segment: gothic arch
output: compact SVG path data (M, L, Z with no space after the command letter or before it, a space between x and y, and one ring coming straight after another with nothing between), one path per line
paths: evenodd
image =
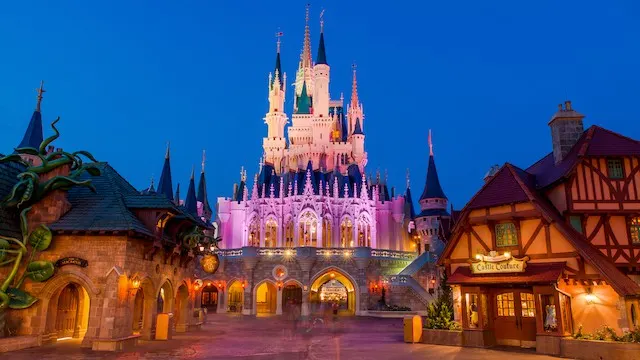
M277 292L278 292L276 283L272 280L267 278L260 281L253 287L252 295L253 301L253 314L264 313L271 313L275 314L277 306Z
M336 274L335 279L339 281L342 285L346 287L349 295L348 296L349 310L354 314L359 314L360 310L360 290L356 279L343 269L337 266L328 266L321 270L311 277L310 284L310 296L313 300L314 295L319 291L321 286L329 280L335 277L330 277L331 273Z

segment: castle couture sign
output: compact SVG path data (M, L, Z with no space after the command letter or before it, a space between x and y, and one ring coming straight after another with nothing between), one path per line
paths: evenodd
M470 263L471 271L474 274L482 274L505 273L521 273L525 271L526 265L529 258L525 257L519 259L511 257L509 253L502 255L496 256L493 251L489 256L481 255L475 256L479 261Z

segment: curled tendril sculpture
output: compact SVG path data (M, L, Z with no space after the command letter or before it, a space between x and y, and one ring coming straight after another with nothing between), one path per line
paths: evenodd
M8 307L14 309L22 309L27 308L34 304L38 299L21 288L26 277L35 282L44 282L54 275L55 268L53 263L45 260L33 261L37 252L45 250L50 246L52 239L52 233L46 225L41 225L29 232L27 216L32 207L52 192L56 190L66 191L76 186L86 187L95 192L95 187L91 184L91 180L77 180L85 171L93 176L99 176L100 172L95 159L88 151L78 151L71 153L60 150L47 153L47 147L61 135L55 125L60 119L59 117L51 123L54 134L43 141L38 148L28 147L14 149L16 153L0 158L0 163L17 162L25 166L26 170L17 176L18 180L7 197L0 203L0 207L20 209L20 223L22 239L0 236L0 266L12 265L12 269L5 279L0 279L0 312ZM44 175L64 167L69 167L69 175L57 175L45 181L40 181ZM40 159L32 164L23 160L24 154ZM17 276L22 264L22 259L29 257L20 277ZM85 164L81 156L93 162Z

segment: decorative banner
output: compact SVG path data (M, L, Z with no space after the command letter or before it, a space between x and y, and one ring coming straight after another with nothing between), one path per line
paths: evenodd
M56 261L55 266L57 267L61 267L67 265L74 265L82 267L87 267L88 265L88 261L84 259L76 257L66 257L60 259Z
M214 255L206 254L208 255L204 255L200 262L202 269L206 272L210 274L212 274L216 272L219 266L219 259L217 254L212 254Z
M471 272L474 274L505 273L520 273L525 271L526 264L529 259L530 258L526 257L519 259L508 257L500 256L499 259L495 260L489 257L485 257L480 261L471 263Z

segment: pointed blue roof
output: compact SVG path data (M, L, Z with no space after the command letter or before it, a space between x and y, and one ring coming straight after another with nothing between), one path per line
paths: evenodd
M405 194L405 198L404 211L405 215L411 220L415 218L415 210L413 202L411 193L410 188L407 188L407 190Z
M200 176L197 195L197 201L203 203L203 209L205 214L211 214L211 208L209 203L207 194L206 185L205 173L206 172L202 171Z
M276 75L277 73L279 78L281 89L283 86L283 74L281 68L280 52L278 50L276 57L276 59L272 81L272 86L275 81Z
M354 128L353 135L364 135L364 134L361 127L360 123L360 119L358 118L357 117L356 122Z
M176 205L180 205L180 183L178 183L176 187L176 190L174 198L174 202Z
M166 196L170 200L174 201L170 162L170 150L168 145L166 153L165 159L161 175L159 180L157 192Z
M30 147L38 149L43 140L43 132L42 119L40 111L36 110L33 113L26 131L22 140L18 146L18 148Z
M430 155L425 186L425 188L419 200L438 198L447 199L447 198L442 189L440 184L433 155Z
M327 65L326 53L325 49L325 45L323 32L321 32L320 35L319 45L317 57L316 62L316 64L323 64Z
M195 189L195 183L194 176L193 172L192 172L187 193L187 194L184 205L187 211L192 214L197 214L197 201Z
M299 114L310 114L311 112L311 100L308 95L307 90L306 81L304 81L302 86L302 90L300 95L297 99L297 109L296 113Z

